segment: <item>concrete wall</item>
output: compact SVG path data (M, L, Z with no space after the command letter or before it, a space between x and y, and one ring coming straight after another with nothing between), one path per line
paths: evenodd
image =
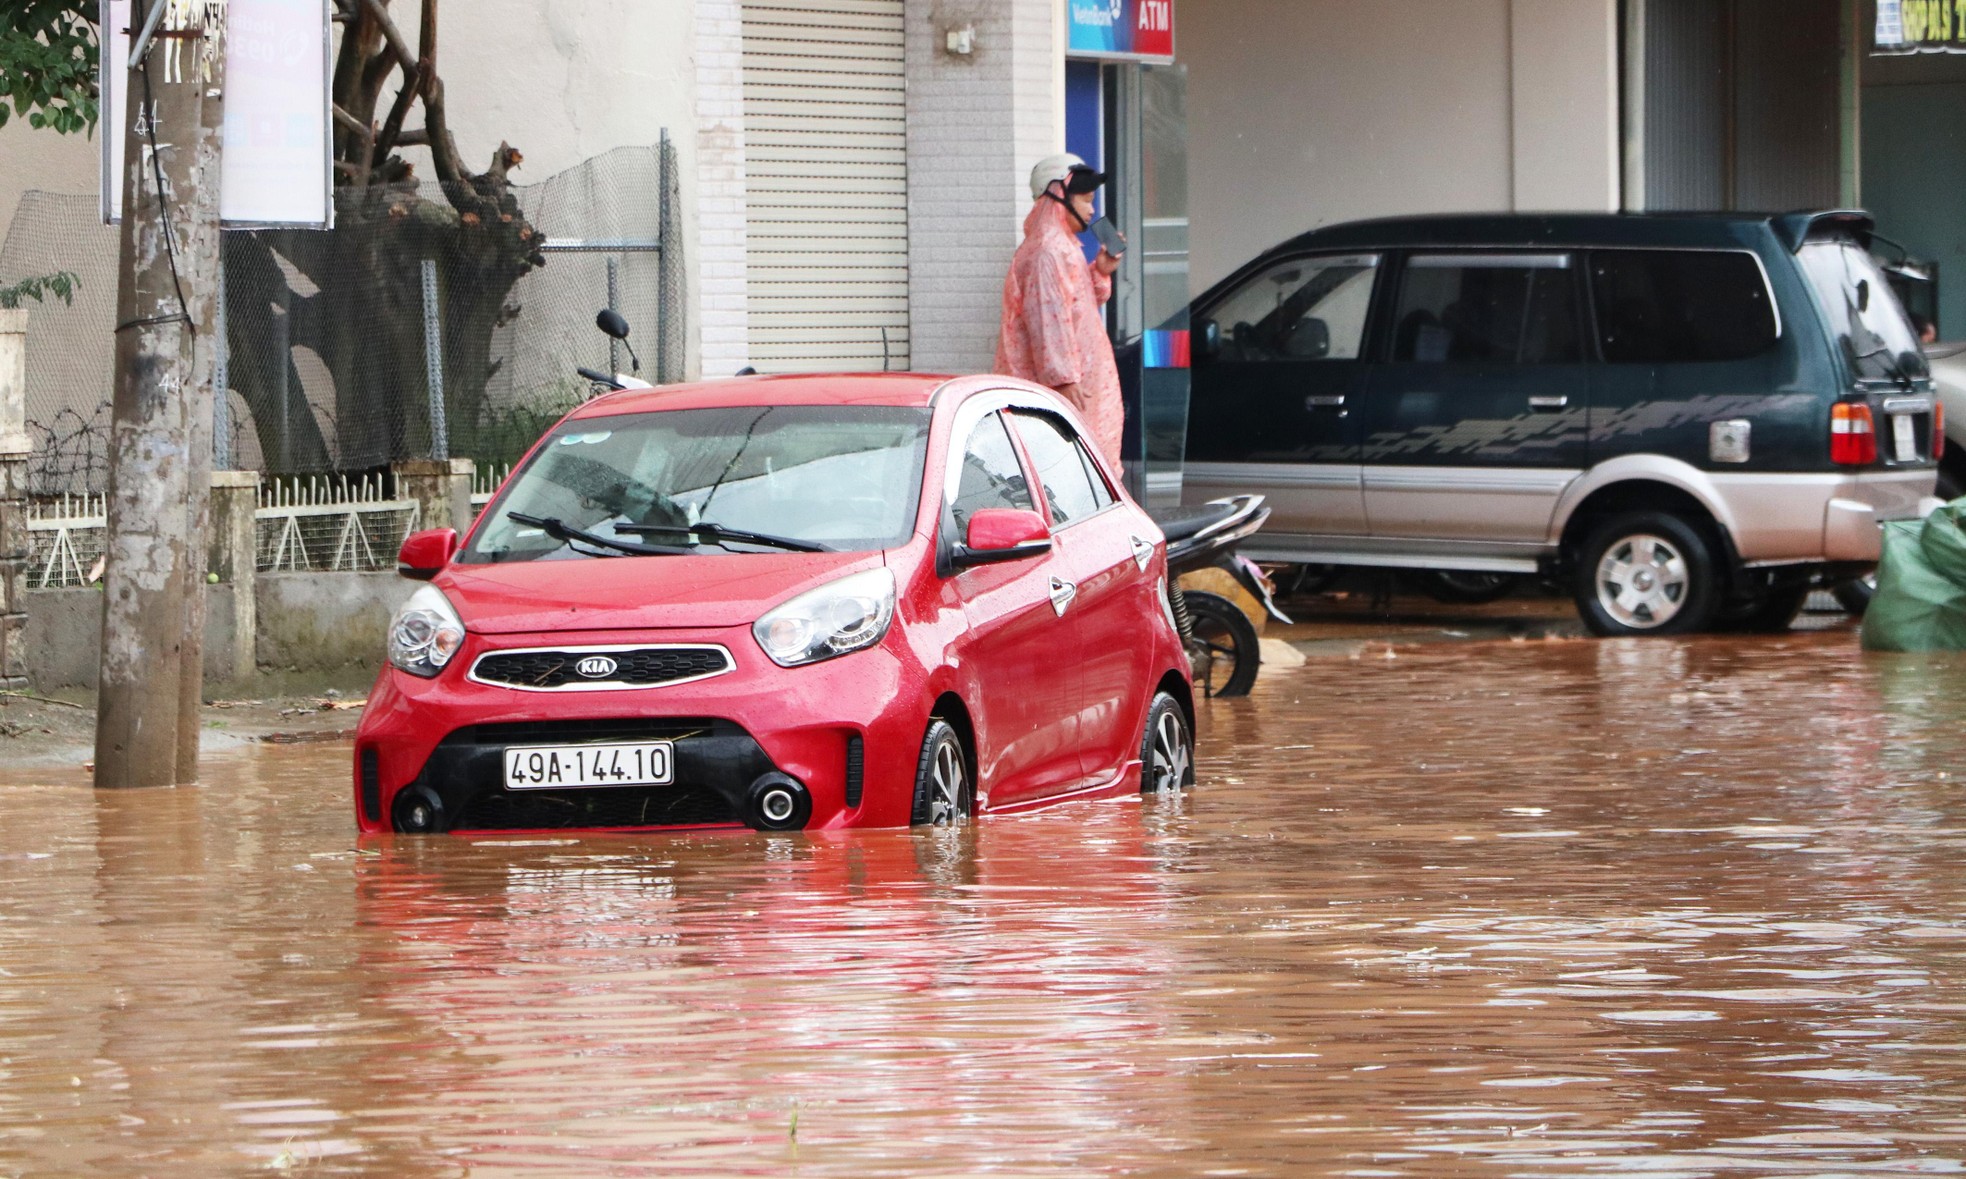
M909 210L909 320L912 366L919 371L988 371L992 363L1000 311L1003 279L1031 204L1027 174L1038 160L1061 149L1063 132L1061 59L1050 0L936 0L908 5L906 31ZM975 28L974 52L964 57L946 53L946 31L966 24Z
M258 667L264 672L333 673L380 666L389 620L414 587L394 573L348 574L259 574L255 601L259 626L255 646ZM31 590L26 593L26 645L30 676L37 690L96 687L103 597L98 589ZM230 584L211 585L205 648L207 684L228 684L233 669L224 661L232 646Z
M24 593L27 614L26 639L29 678L37 690L46 691L68 688L94 689L98 681L103 600L100 589L88 588L33 590ZM225 653L232 649L231 585L208 586L208 612L205 647L207 683L228 683L232 670L225 662Z
M1191 282L1197 292L1271 244L1320 225L1359 218L1438 211L1536 209L1616 209L1618 196L1617 0L1379 0L1183 0L1176 52L1189 69Z

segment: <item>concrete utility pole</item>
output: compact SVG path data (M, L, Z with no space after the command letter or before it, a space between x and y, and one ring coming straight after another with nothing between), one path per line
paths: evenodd
M211 378L213 294L216 290L225 0L151 0L134 26L126 119L121 260L109 468L105 584L95 781L99 787L160 786L195 780L202 643L202 605L205 544L193 531L209 518L210 393L197 382Z

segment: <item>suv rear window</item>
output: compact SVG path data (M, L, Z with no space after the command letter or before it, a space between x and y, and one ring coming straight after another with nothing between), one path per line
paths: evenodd
M1611 250L1593 252L1589 269L1601 346L1606 362L1641 364L1732 361L1757 355L1775 342L1779 331L1764 275L1755 258L1748 253L1707 250Z
M1929 371L1916 335L1884 274L1865 250L1852 240L1832 238L1807 242L1797 255L1831 329L1862 379L1899 379L1926 375Z

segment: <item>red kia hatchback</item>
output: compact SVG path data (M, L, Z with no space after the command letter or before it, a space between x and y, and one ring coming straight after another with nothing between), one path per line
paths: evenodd
M1049 390L999 377L894 375L753 378L607 394L571 413L537 444L460 544L453 530L417 533L403 544L399 571L425 581L391 622L388 655L356 737L354 805L361 830L414 832L743 825L765 830L948 823L1080 797L1179 787L1191 781L1193 714L1188 661L1168 607L1162 535L1088 445L1071 411Z

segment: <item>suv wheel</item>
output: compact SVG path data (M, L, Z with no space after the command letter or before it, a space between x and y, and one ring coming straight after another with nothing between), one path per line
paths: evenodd
M1720 606L1719 577L1711 546L1701 533L1679 516L1667 512L1639 511L1612 517L1589 531L1579 551L1575 572L1575 598L1584 623L1594 633L1605 637L1683 634L1706 629Z

